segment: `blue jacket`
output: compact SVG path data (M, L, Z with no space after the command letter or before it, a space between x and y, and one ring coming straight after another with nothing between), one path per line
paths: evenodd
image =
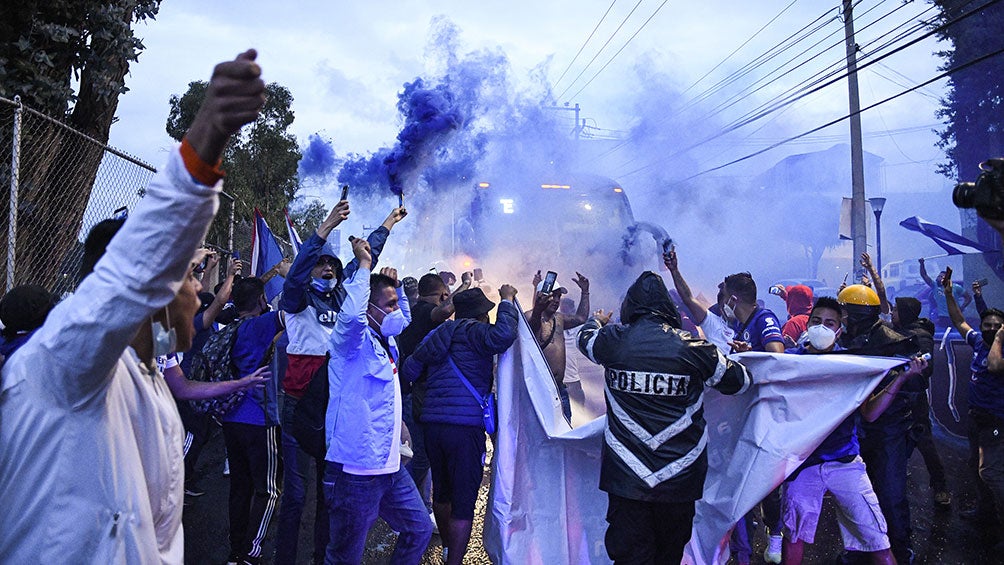
M331 292L321 292L311 286L311 272L322 254L326 241L315 233L302 245L284 282L282 296L279 304L280 308L290 314L287 318L289 338L287 353L301 355L322 355L326 353L328 340L335 323L335 316L345 298L345 290L341 283L353 276L358 267L358 261L354 258L344 267L339 283ZM371 270L375 268L390 231L386 227L381 226L368 235L373 260ZM302 382L296 385L304 389L295 391L301 395L307 386Z
M382 469L387 464L393 444L401 441L395 434L395 404L400 404L400 393L395 391L397 347L393 337L387 338L388 348L384 347L375 331L369 326L366 312L370 297L370 271L360 268L344 282L346 297L336 317L336 323L329 342L330 361L328 365L329 399L326 415L327 452L325 460L370 469ZM410 307L402 288L398 288L399 306L410 324Z
M446 359L449 354L459 369L483 398L493 388L493 356L506 350L513 344L517 335L517 312L513 301L504 300L499 304L496 324L490 324L468 319L446 321L430 333L406 361L401 373L404 379L414 381L427 369L426 392L421 418L421 423L438 423L483 427L482 410L478 401L462 382Z

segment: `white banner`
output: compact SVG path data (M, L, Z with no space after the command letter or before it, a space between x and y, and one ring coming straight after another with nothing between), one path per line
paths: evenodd
M519 336L513 347L498 359L499 432L496 439L489 507L484 530L485 548L494 563L547 564L610 563L603 545L607 495L598 488L605 415L572 430L564 419L552 377L524 317L520 316ZM758 353L745 353L731 357L744 363L752 372L755 385L743 395L726 396L709 389L705 395L705 417L708 423L709 470L703 499L697 503L693 534L684 563L724 563L728 559L727 535L733 524L798 467L824 438L866 398L889 369L903 363L898 359L836 355L810 356Z

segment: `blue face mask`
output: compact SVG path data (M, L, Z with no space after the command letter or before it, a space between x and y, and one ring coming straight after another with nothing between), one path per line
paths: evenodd
M330 292L335 289L338 283L336 278L329 279L319 278L312 278L311 286L319 292L325 293Z

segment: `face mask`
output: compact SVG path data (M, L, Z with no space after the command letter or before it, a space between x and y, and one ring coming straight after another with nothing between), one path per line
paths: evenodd
M389 312L384 311L374 304L372 305L385 314L383 320L380 324L380 331L383 337L388 337L400 335L403 330L408 324L403 311L399 309Z
M847 315L847 325L860 331L862 329L872 326L878 319L878 312L852 312Z
M836 332L821 324L808 327L805 335L808 342L817 350L825 350L831 347L836 342Z
M158 357L167 355L176 351L177 345L177 337L175 329L172 327L166 331L160 322L151 319L151 326L153 346L153 353L154 357ZM165 316L169 322L169 312L165 307Z
M323 293L332 291L336 287L338 282L336 278L329 279L319 278L312 278L311 285L314 289L318 291Z
M735 311L733 306L729 305L728 300L722 305L722 312L726 320L735 320L736 316Z
M982 337L985 344L992 347L994 341L997 333L995 330L991 332L983 332Z

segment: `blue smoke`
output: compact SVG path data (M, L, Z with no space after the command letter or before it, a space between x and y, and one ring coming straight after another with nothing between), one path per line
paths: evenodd
M389 189L392 193L411 192L427 188L436 191L445 191L476 176L479 162L485 157L489 140L487 132L500 130L513 120L500 117L511 108L508 60L500 50L484 50L458 55L458 29L447 20L438 18L433 24L431 51L437 64L442 67L435 77L418 77L404 85L398 96L397 109L404 122L393 146L367 155L351 154L338 172L338 181L366 193L375 194Z
M315 133L309 136L309 142L307 146L302 152L302 156L298 166L298 174L301 179L312 177L325 178L333 173L338 162L335 152L330 142Z

